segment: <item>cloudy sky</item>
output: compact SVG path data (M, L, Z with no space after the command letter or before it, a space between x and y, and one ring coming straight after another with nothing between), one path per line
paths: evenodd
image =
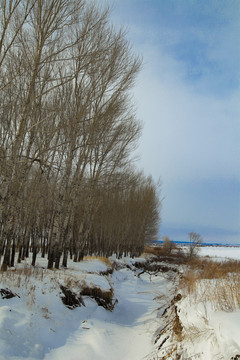
M151 174L156 180L161 177L163 198L161 235L168 235L175 240L186 240L189 231L199 232L206 242L240 243L240 40L240 0L106 0L113 8L111 14L112 21L117 27L121 25L127 29L127 36L132 44L135 52L143 57L143 67L133 91L139 119L143 120L144 128L138 151L140 156L139 167L143 168L146 174Z

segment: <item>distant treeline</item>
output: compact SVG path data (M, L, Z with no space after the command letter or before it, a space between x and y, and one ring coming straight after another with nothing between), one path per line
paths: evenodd
M240 244L232 244L216 243L206 243L202 242L204 243L199 244L199 246L205 246L228 247L239 247L240 245ZM171 240L174 244L179 245L190 245L190 242L188 241L179 241ZM159 244L163 244L163 240L156 240L158 241L154 241L151 243L157 245Z

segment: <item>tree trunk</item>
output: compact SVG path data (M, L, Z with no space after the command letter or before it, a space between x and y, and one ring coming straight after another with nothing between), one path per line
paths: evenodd
M13 240L12 247L11 259L11 263L10 266L13 267L14 267L15 255L16 249L15 240Z
M65 267L67 267L68 251L68 249L66 247L64 248L63 257L62 266Z
M53 267L54 261L54 256L55 256L54 252L54 248L52 247L49 248L48 257L48 264L47 268L50 269L54 268Z
M37 247L35 246L33 246L32 262L32 266L35 266L35 264L37 256Z
M59 269L61 254L61 252L58 247L55 253L55 268L58 269Z
M1 268L2 272L3 271L7 270L7 267L11 265L10 258L11 241L11 233L7 235L7 241L6 245L5 250L3 261Z

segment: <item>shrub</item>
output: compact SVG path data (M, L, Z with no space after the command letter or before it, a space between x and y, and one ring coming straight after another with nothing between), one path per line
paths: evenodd
M172 250L176 248L176 246L173 241L172 242L168 236L164 236L163 239L163 247L164 251L166 254L170 254L172 251Z

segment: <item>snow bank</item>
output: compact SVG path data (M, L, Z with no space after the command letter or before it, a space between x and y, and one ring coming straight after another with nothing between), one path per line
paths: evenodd
M189 297L184 299L177 305L179 317L183 328L183 340L182 344L183 350L182 355L184 359L189 358L191 359L196 357L199 359L206 360L225 359L229 360L237 354L240 354L240 310L232 312L214 311L211 303L196 303Z

